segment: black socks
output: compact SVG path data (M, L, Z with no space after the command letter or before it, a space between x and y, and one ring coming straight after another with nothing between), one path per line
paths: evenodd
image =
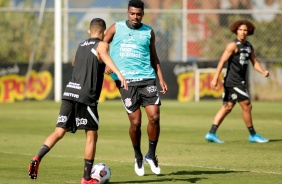
M84 171L83 178L88 181L91 179L90 174L91 174L91 170L94 162L94 160L92 160L84 159Z
M50 149L47 145L43 144L41 147L41 148L38 154L37 155L39 159L40 162L41 160L44 156L46 154L50 151Z
M156 149L158 141L158 140L155 141L149 140L149 146L148 157L150 158L154 158L155 156Z
M249 132L251 135L255 135L256 133L256 131L255 131L253 126L249 126L251 127L247 127L249 131Z
M133 146L135 154L135 158L138 159L143 159L143 155L142 155L140 146Z
M218 130L218 126L216 125L212 124L211 128L209 132L210 133L212 134L216 134L217 128Z

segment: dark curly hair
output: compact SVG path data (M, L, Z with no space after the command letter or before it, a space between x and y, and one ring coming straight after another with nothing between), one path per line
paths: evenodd
M248 30L248 35L253 35L256 28L254 25L254 24L247 20L239 20L233 23L229 26L229 30L234 33L237 34L237 32L238 28L242 25L246 25Z
M140 0L130 0L128 4L128 10L130 6L131 7L140 8L143 10L144 10L144 2L143 2Z

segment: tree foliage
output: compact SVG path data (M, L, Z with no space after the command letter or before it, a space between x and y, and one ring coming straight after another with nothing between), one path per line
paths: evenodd
M39 12L28 12L6 11L2 11L0 14L0 41L0 62L6 63L29 62L32 51L34 50L35 55L34 62L53 61L53 55L54 49L53 45L54 35L54 24L53 22L54 18L53 13L44 12L44 17L41 25L39 28L38 22L39 16ZM7 7L7 1L0 0L0 7ZM26 0L24 6L25 7L33 7L30 1Z
M280 49L282 43L282 39L280 39L281 35L282 25L282 20L281 16L277 16L274 21L268 22L259 22L251 21L255 24L256 28L254 35L247 37L248 41L250 41L254 47L257 58L263 58L271 60L282 60L282 55ZM214 28L214 30L211 30L211 36L207 40L203 40L200 44L203 49L203 58L211 60L215 60L213 59L219 60L224 50L226 45L234 39L235 39L236 35L235 35L229 31L228 27L224 27L219 29L218 26L211 25L210 28ZM235 15L229 17L229 22L233 22L239 19L243 18Z

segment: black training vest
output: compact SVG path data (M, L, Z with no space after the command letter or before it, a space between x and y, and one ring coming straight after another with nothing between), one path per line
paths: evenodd
M78 47L75 58L75 65L73 71L72 76L64 91L62 99L72 100L78 102L83 103L90 106L94 106L96 105L100 95L102 87L104 75L105 64L98 60L96 50L98 45L101 40L97 38L90 38L90 39L83 41Z
M247 41L244 43L240 42L237 38L233 41L237 44L238 49L237 53L231 55L229 59L228 60L228 64L226 73L224 79L224 86L227 87L232 87L245 86L246 84L246 77L248 65L252 50L252 45Z

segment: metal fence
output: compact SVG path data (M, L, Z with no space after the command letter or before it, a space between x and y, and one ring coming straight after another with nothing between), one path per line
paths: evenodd
M281 37L282 13L282 0L169 0L144 0L146 6L143 22L152 26L156 34L156 46L159 57L162 62L205 60L217 60L220 56L227 42L231 41L235 36L228 30L228 26L232 21L240 19L250 19L257 27L255 34L249 38L255 47L258 58L263 58L280 61L282 57L279 48L282 43L281 39L277 39ZM29 1L25 0L10 0L0 4L0 22L1 36L4 41L0 44L1 62L25 62L30 60L34 53L35 62L53 62L54 14L54 1L48 0L42 5L44 1L38 0ZM70 62L74 54L78 43L83 39L88 38L87 31L88 25L90 20L95 17L100 17L105 19L108 27L117 20L127 19L127 6L128 0L85 0L81 1L73 0L63 0L63 58L64 62Z

